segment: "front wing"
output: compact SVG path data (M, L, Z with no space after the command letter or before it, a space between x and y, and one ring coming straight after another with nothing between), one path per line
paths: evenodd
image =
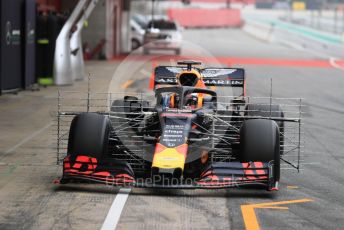
M132 187L145 188L168 189L215 189L239 187L247 185L264 185L268 190L272 190L276 189L273 180L273 168L271 163L257 162L244 163L236 162L218 162L211 164L202 171L200 178L192 179L191 178L179 179L159 177L147 178L136 178L129 164L112 159L98 162L96 158L84 156L79 156L72 161L69 156L64 159L63 177L54 181L56 183L62 184L70 182L72 180L77 180L90 181L117 187Z

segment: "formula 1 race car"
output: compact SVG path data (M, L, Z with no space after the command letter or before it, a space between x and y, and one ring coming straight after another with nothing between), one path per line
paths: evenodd
M69 183L73 181L84 180L122 187L168 188L189 189L199 188L208 189L226 188L247 185L261 185L269 190L277 190L280 177L280 158L293 151L300 153L300 138L288 137L286 123L295 123L297 128L289 132L300 135L300 117L287 119L280 105L272 103L272 97L264 98L267 102L252 103L253 98L245 97L245 69L231 68L197 68L202 63L193 61L180 61L177 66L159 66L155 68L154 89L155 96L153 101L142 95L128 95L112 101L110 111L84 112L59 112L59 117L72 117L69 131L67 152L63 160L63 177L57 183ZM230 89L238 95L224 96L218 92L226 92ZM61 147L62 136L67 136L59 131L60 135L58 141ZM290 144L286 144L290 138Z

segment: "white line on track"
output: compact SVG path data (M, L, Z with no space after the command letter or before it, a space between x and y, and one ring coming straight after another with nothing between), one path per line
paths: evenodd
M108 213L102 226L101 230L112 230L116 229L118 223L122 212L128 197L131 190L132 189L127 188L123 188L119 190L119 192L114 200Z
M343 59L333 56L329 55L325 53L318 51L311 50L304 47L296 43L285 40L281 40L281 43L289 46L297 50L307 52L320 57L322 58L329 59L329 62L331 66L337 69L344 70L344 66L336 63L336 61L340 61Z
M3 157L5 155L6 155L14 151L21 146L32 139L33 138L35 137L47 129L52 125L52 123L48 123L48 124L44 126L44 127L29 135L24 139L4 152L4 155L0 156Z
M334 67L338 69L344 70L344 66L342 65L337 64L336 61L339 60L340 60L340 59L333 57L331 57L330 60L330 64Z

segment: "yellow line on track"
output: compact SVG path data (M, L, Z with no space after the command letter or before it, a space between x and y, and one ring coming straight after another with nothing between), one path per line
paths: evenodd
M121 89L126 89L130 87L133 83L135 81L131 80L129 80L127 81L121 85Z
M287 189L298 189L300 187L296 186L287 186Z
M241 205L241 209L246 229L247 230L260 230L260 228L255 212L254 208L275 209L284 210L288 210L288 207L278 206L276 205L281 205L292 204L310 202L314 200L308 199L301 199L299 200L280 201L278 202L261 203L255 204Z

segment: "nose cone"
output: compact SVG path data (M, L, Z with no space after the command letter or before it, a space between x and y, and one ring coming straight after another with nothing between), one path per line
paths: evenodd
M152 168L159 168L159 169L168 171L169 170L173 170L178 168L182 170L184 169L184 166L187 153L188 146L187 144L183 144L179 146L172 148L168 148L159 143L157 143L155 154L154 153Z

